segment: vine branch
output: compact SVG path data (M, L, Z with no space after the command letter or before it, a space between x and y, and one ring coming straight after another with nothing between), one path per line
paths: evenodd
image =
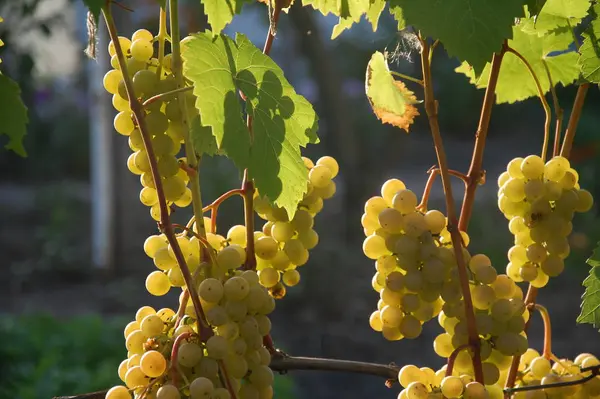
M171 223L167 204L160 175L158 171L157 162L141 102L137 100L133 87L132 79L127 70L127 64L120 43L118 39L118 35L109 5L103 11L103 13L109 35L114 45L119 65L122 72L130 107L139 128L142 138L144 146L148 156L151 173L155 183L159 203L160 213L160 221L159 226L166 237L173 250L176 259L179 265L186 284L187 289L192 293L191 297L197 318L198 325L200 336L206 339L213 333L208 325L198 296L195 289L190 272L176 237Z
M585 100L586 95L590 85L588 82L584 84L580 85L577 91L576 96L569 120L561 150L560 155L566 158L569 157L575 135Z
M521 60L528 70L535 83L538 92L538 96L542 104L545 114L544 134L544 138L541 155L542 160L546 161L547 150L549 145L550 137L550 132L551 114L550 107L545 97L540 81L532 67L525 57L516 50L508 46L507 52L511 53Z
M507 49L507 43L505 42L500 52L493 55L488 82L481 110L480 118L477 130L475 134L475 142L473 154L469 170L467 174L468 180L463 200L458 228L462 231L467 231L472 212L477 187L483 175L482 164L487 135L491 118L492 110L495 99L495 92L497 84L502 60Z
M539 304L534 304L533 309L537 310L540 314L542 318L544 327L544 342L543 351L542 355L549 360L552 354L551 345L552 340L551 327L551 322L549 313L546 307Z
M545 59L542 59L542 63L545 69L549 82L550 86L550 90L553 101L553 106L556 116L555 134L553 146L553 156L558 156L560 149L560 142L562 131L562 123L563 119L564 111L560 106L556 90L552 76L549 68Z
M483 375L479 336L475 320L473 304L469 287L469 283L463 251L461 234L457 228L458 223L447 161L439 126L437 115L438 104L434 97L429 55L430 47L426 41L422 40L421 60L425 92L425 107L433 139L445 195L448 224L448 230L451 236L454 252L457 261L462 293L465 303L465 309L469 340L469 344L473 349L473 367L476 381L483 383Z

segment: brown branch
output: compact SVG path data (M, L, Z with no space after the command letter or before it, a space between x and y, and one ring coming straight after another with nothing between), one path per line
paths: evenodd
M537 310L540 314L542 318L544 327L544 340L543 351L542 355L549 360L552 354L551 345L552 341L551 324L550 316L548 310L543 306L538 304L534 304L533 309Z
M334 371L341 372L368 375L382 377L389 381L397 379L400 367L392 364L387 365L374 363L355 361L337 359L306 357L297 357L278 354L272 357L269 367L274 371L281 373L285 373L289 371L300 370ZM97 392L84 394L80 395L55 397L52 399L104 399L107 390Z
M253 205L254 191L254 184L253 180L248 178L247 168L244 172L242 187L244 203L244 215L246 234L246 259L243 268L246 270L256 270L256 262L254 242L254 209Z
M132 80L128 73L126 60L122 50L113 18L109 6L103 12L109 35L114 45L119 65L123 73L124 81L131 111L134 115L141 134L145 149L147 153L151 170L151 173L155 183L160 209L160 227L172 248L176 259L179 265L187 287L192 294L191 298L193 302L199 327L199 331L203 339L208 339L212 334L212 329L208 326L198 295L196 295L196 289L193 284L191 275L180 247L177 241L170 219L167 203L164 192L160 175L158 171L157 162L142 105L135 95Z
M445 195L448 224L447 228L450 233L455 256L458 264L459 277L465 305L465 309L469 340L469 344L473 349L473 366L476 381L483 383L483 374L480 350L480 342L474 315L474 310L469 287L469 283L463 251L461 234L457 228L458 223L446 157L437 117L438 104L434 97L432 77L429 60L429 46L423 39L422 44L421 58L425 91L425 107L433 139Z
M570 154L573 142L582 110L585 100L586 95L590 85L588 82L579 86L571 113L566 131L560 155L566 158L568 158Z
M469 170L467 174L469 181L468 181L463 200L458 228L462 231L467 231L472 212L477 187L483 174L482 165L483 157L495 96L495 92L497 84L502 60L507 48L506 41L501 51L493 56L486 90L481 110L480 118L477 130L475 136L475 142L473 154Z
M183 340L187 340L195 334L191 332L186 332L181 334L175 339L171 352L171 379L174 385L178 384L177 380L178 374L180 372L178 358L178 352Z
M517 392L537 390L543 390L563 387L583 384L588 381L594 378L599 374L596 368L590 375L583 378L576 380L545 384L546 385L532 385L513 388L504 388L505 397L510 398L513 393Z
M180 88L179 88L163 93L158 94L149 98L145 101L144 100L143 106L146 107L151 104L157 101L176 94L193 90L193 86L188 86Z
M429 176L424 189L421 202L421 203L416 207L422 211L426 211L429 197L434 183L436 178L440 173L440 169L434 165L427 172ZM464 174L455 170L448 170L448 173L452 176L454 176L462 180L465 185L467 184L468 180L467 176Z
M454 364L459 353L464 350L470 348L470 344L464 344L455 349L451 354L448 359L446 373L445 371L445 376L451 376L453 373Z

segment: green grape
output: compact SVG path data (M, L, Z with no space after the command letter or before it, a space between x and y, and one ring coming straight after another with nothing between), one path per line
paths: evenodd
M157 336L163 332L164 326L163 320L155 314L150 314L144 318L140 324L140 328L143 334L149 337Z
M180 168L178 160L174 157L167 155L160 157L157 163L158 170L159 174L163 177L168 177L175 176L178 172Z
M518 265L523 264L528 261L527 252L526 248L520 245L516 245L512 247L511 247L508 252L508 259L513 263Z
M308 230L313 228L314 224L314 218L310 213L303 209L299 209L290 223L295 230L299 231L303 231Z
M113 69L107 72L104 76L103 81L103 85L106 91L111 94L115 95L118 93L119 83L124 78L120 70Z
M279 242L283 242L287 241L292 238L294 234L294 230L291 224L288 222L277 221L272 226L270 234L275 240Z
M577 172L574 169L570 168L565 172L565 174L561 180L560 179L560 184L564 190L571 190L577 185L579 177Z
M131 40L134 41L140 39L142 39L146 41L151 42L154 38L153 34L149 31L145 29L137 29L133 34Z
M378 218L379 225L386 231L393 234L398 234L402 232L403 228L403 217L401 213L397 210L393 208L387 208L379 213Z
M382 211L388 207L384 198L380 197L373 197L366 201L364 209L365 213L376 216ZM393 195L395 195L395 191L390 198L390 204L392 201ZM404 186L403 182L402 184L403 188ZM398 179L397 181L401 183ZM383 192L383 186L382 189ZM385 188L385 183L384 186Z
M125 55L129 52L131 45L131 40L125 37L119 36L118 39L122 51ZM112 40L109 43L108 48L108 52L111 57L116 55L116 51L115 46Z
M121 69L119 63L118 57L116 55L112 55L111 58L110 63L113 69L119 70Z
M523 176L527 179L535 179L540 178L543 174L545 169L545 165L543 160L539 156L535 155L531 155L524 158L520 166Z
M384 200L384 204L389 204L389 206L392 206L394 197L398 192L406 189L405 184L401 180L397 179L390 179L383 184L381 188L381 194Z
M223 270L232 270L236 269L242 265L243 261L238 251L234 247L229 246L224 248L218 252L217 257L217 263L219 267Z
M380 257L380 256L389 255L389 251L386 246L383 237L373 234L365 239L363 243L363 251L365 255L369 258L374 260Z
M206 319L211 325L216 327L225 325L229 320L226 310L221 306L214 306L206 311Z
M272 237L264 236L255 241L255 252L257 257L268 260L274 258L278 251L278 243Z
M540 263L544 261L546 259L547 255L546 248L545 248L540 244L533 244L529 246L528 246L526 250L527 259L532 262L536 263Z
M583 213L587 212L592 208L593 204L593 197L591 193L589 191L581 189L577 193L578 197L578 201L576 206L575 209L576 212Z
M127 387L123 386L114 386L108 391L107 392L105 396L105 399L131 399L132 397Z
M114 119L114 127L117 132L122 135L129 136L134 130L135 126L131 117L128 112L119 112Z
M173 176L163 179L163 190L167 201L175 201L185 194L186 190L186 186L184 182L177 176Z
M161 376L166 370L167 366L167 362L164 356L160 352L153 350L147 352L141 357L140 364L140 369L147 377L154 378Z
M184 194L178 199L174 201L174 204L181 208L185 208L191 204L193 199L191 190L188 188L186 188Z
M156 190L152 188L147 187L143 187L141 191L140 192L140 202L146 206L150 206L154 205L158 203L158 196Z
M392 202L393 207L401 213L406 214L413 213L417 205L417 197L412 191L407 189L399 190L393 197Z
M501 188L511 177L509 173L505 171L499 175L497 182L498 188Z
M492 318L498 321L503 322L507 322L513 316L514 312L513 307L511 303L508 299L497 299L493 304L490 310Z
M139 170L145 173L149 173L151 170L149 158L147 153L145 150L141 150L134 153L133 161L133 165Z
M214 386L213 382L209 379L205 377L198 377L191 382L189 386L190 398L193 399L210 398L212 393L214 390ZM210 339L215 338L214 336Z
M442 212L435 210L431 210L425 213L425 221L429 230L433 234L439 234L446 226L446 219Z
M545 185L543 181L535 179L537 180L530 180L524 184L524 189L525 197L528 201L532 203L539 199L543 198L545 194ZM547 204L547 202L542 202L542 204Z
M298 239L291 239L285 243L283 249L285 253L288 257L291 263L297 266L304 265L308 260L309 256L309 252L304 246L302 242Z
M142 70L145 70L147 66L145 61L140 61L133 58L129 58L127 61L127 67L129 76L133 77L136 73ZM137 96L137 93L133 93L136 94ZM121 95L121 90L120 93Z
M339 171L339 166L337 162L333 157L329 156L323 156L317 160L316 165L321 165L326 167L330 170L331 174L331 178L332 178L336 177Z
M440 384L441 392L445 397L449 399L460 398L463 392L464 388L463 382L459 377L453 376L448 376L443 379Z
M169 384L168 384L161 386L158 390L156 394L156 399L181 399L181 396L178 389L173 385Z
M220 360L224 358L227 354L228 350L228 343L227 339L221 336L216 335L211 337L207 340L206 345L207 355L212 358L216 360Z
M250 286L247 280L243 278L235 276L227 280L223 286L224 290L224 297L229 301L238 301L244 299L248 295Z
M268 288L274 287L280 280L280 275L278 271L274 269L270 268L266 268L259 271L258 273L260 284Z
M489 397L485 387L479 382L474 381L467 384L464 389L463 399L488 399Z
M486 285L479 285L472 288L472 295L473 305L478 309L482 310L486 310L490 308L496 299L494 291L490 286Z
M413 365L404 365L400 370L398 374L398 380L403 387L406 388L413 382L420 382L424 384L427 383L427 375L421 370L417 367Z
M510 161L507 166L507 172L509 176L515 179L522 179L525 177L524 176L521 170L521 165L523 161L523 158L519 157L517 157Z
M167 271L167 274L170 284L175 287L182 287L185 285L185 281L182 273L180 268L178 267L173 267Z
M162 248L166 248L167 246L166 238L161 235L150 235L145 241L143 247L144 251L150 258L154 258L158 250Z
M175 314L175 313L172 309L168 308L163 308L158 311L157 310L157 315L160 317L163 322L167 322L171 320L172 316L176 315Z
M154 50L151 42L142 38L136 40L131 43L131 54L132 58L138 61L146 62L152 57Z
M495 268L491 266L486 266L488 267L481 267L475 275L475 277L477 281L483 284L491 284L495 281L497 277L497 273Z
M147 95L154 92L158 84L158 78L155 73L148 70L143 69L135 73L132 80L133 84L134 91L137 96Z
M157 156L168 154L172 151L173 141L166 133L169 126L169 122L165 114L159 111L151 112L145 116L146 122L148 128L148 132L153 136L153 142ZM168 146L164 149L156 148L157 144L159 145ZM161 137L161 141L155 142L155 136ZM166 143L166 137L172 142L170 144Z
M425 399L429 398L429 392L425 384L420 382L416 381L410 383L406 389L407 397L409 399Z
M417 338L421 334L422 330L422 326L420 321L415 317L411 315L405 315L405 316L400 323L399 328L400 333L406 338L410 339Z
M112 95L112 104L115 109L119 112L125 112L129 114L131 114L131 110L129 106L129 101L123 98L117 94ZM133 149L136 150L138 149Z
M551 366L550 361L543 357L537 357L530 361L530 371L533 376L537 379L541 379L551 372Z
M132 150L135 151L143 150L144 148L144 144L142 136L140 130L136 128L130 133L129 138L129 144Z
M232 244L236 244L242 246L246 246L246 227L243 225L236 225L231 227L227 233L227 238Z
M317 165L310 170L308 175L310 183L317 188L322 188L326 187L331 180L333 176L332 171L326 166L321 165Z
M491 267L491 260L486 255L482 254L475 254L477 255L472 256L468 264L470 271L476 274L481 270L488 267Z
M201 298L206 301L213 303L217 303L223 298L224 292L223 284L218 279L212 278L207 278L201 282L198 289L198 293Z
M521 201L526 197L525 190L525 184L524 180L516 178L511 178L502 186L501 191L506 197L509 201L517 202Z
M383 322L381 318L380 311L377 310L372 313L369 319L369 324L370 326L374 331L381 332L383 327Z
M442 333L435 338L433 344L434 350L437 355L444 358L448 358L454 350L452 343L452 336L447 333Z
M171 121L176 120L180 120L182 114L180 110L178 100L174 99L167 103L167 104L165 108L165 114L167 118Z
M136 330L140 329L140 323L139 323L136 321L132 321L128 323L124 330L124 338L127 338L128 335L135 330Z
M545 164L544 171L544 177L548 180L555 182L559 182L564 176L567 171L570 167L569 161L565 158L560 156L556 156L550 160Z
M135 157L135 153L132 153L128 158L127 162L127 166L131 173L135 174L136 175L142 175L143 173L142 171L137 168L134 162Z

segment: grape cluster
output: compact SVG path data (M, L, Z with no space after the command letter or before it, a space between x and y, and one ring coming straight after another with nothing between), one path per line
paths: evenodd
M144 110L144 116L152 144L165 196L169 206L173 204L179 207L186 207L191 203L192 197L191 192L187 185L189 178L186 171L180 167L180 162L185 162L184 158L177 159L184 138L181 119L181 111L176 95L159 99L147 105ZM114 120L114 127L117 132L129 138L129 146L133 152L126 161L130 171L139 176L143 187L140 193L140 201L149 208L153 220L160 221L160 210L155 182L151 173L149 156L144 146L143 138L131 111L122 72L118 62L114 45L111 41L108 47L113 69L107 72L103 81L106 91L113 95L112 104L118 112ZM156 95L168 92L177 88L176 81L171 71L171 54L164 55L161 65L155 56L154 37L148 30L140 29L132 35L131 40L125 37L119 37L120 44L126 58L128 74L131 76L135 97L144 101ZM187 113L190 119L197 114L194 97L189 91L184 94L189 97Z
M308 187L307 192L299 204L294 217L290 220L285 209L275 206L257 192L254 197L254 208L260 218L266 221L261 231L254 233L256 261L260 284L268 288L274 296L279 298L285 295L286 286L291 287L297 285L301 279L297 268L307 263L309 256L309 250L313 249L318 243L319 238L314 228L314 217L322 210L324 201L332 197L336 191L336 184L332 179L339 173L339 167L337 162L333 157L323 156L314 163L309 158L303 157L304 163L308 170ZM237 235L241 244L242 226L234 226L228 233L228 239L235 242ZM245 247L245 236L243 239Z
M367 257L375 261L376 272L372 281L372 286L380 295L378 310L374 311L370 317L370 324L373 329L382 333L387 340L418 337L422 330L422 324L438 315L443 305L442 299L446 291L454 290L456 280L456 261L452 249L447 245L449 235L446 228L446 217L440 212L434 209L424 213L417 209L417 196L398 179L391 179L384 183L381 190L381 195L370 198L365 205L365 212L362 217L362 225L367 236L363 243L363 251Z
M600 365L599 360L593 355L586 353L578 355L574 360L552 358L550 359L540 355L535 349L530 349L520 358L519 371L515 387L521 387L533 385L542 386L555 383L574 381L587 377L591 372L581 372L582 368ZM587 399L600 398L600 376L597 376L582 384L532 391L528 394L524 392L516 392L513 398L518 399L531 398L535 399L558 398L568 398Z
M206 397L218 399L231 398L228 389L222 384L219 374L225 370L234 391L238 397L272 398L273 373L268 366L271 358L270 352L263 346L263 338L270 333L271 323L268 316L275 308L275 301L260 284L256 272L229 270L223 278L207 277L198 284L198 294L212 335L204 341L199 339L194 308L189 297L184 305L186 315L178 326L175 313L172 309L163 309L157 312L149 306L142 307L136 314L136 320L129 323L125 329L128 358L119 365L119 376L126 385L114 387L107 399L131 398L128 389L137 394L149 389L156 399L175 399L183 397L195 398ZM168 378L168 367L174 367L175 360L177 370L190 382L189 386L175 386L173 381ZM183 340L177 350L177 359L170 358L175 338L184 333L190 333L191 337ZM128 396L117 396L125 392ZM181 294L180 303L185 298Z
M524 158L516 158L509 162L507 170L499 176L498 206L509 222L509 230L515 237L515 244L508 252L509 263L506 270L507 275L516 282L525 281L538 288L545 286L550 278L557 276L564 270L564 259L570 254L570 247L567 239L573 227L571 222L575 212L588 212L594 203L590 193L579 186L577 173L566 158L558 156L553 158L546 163L537 155L531 155Z
M408 365L401 368L398 375L398 379L401 385L404 389L399 394L398 399L456 399L460 398L469 399L502 399L503 395L502 388L497 385L484 385L475 381L471 375L454 373L450 376L446 376L447 366L445 365L437 371L427 367L419 368L413 365Z

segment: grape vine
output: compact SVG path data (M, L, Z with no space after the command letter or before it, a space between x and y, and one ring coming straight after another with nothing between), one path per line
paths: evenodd
M375 264L371 286L381 297L366 322L390 342L418 338L427 322L435 318L443 330L433 341L434 352L446 362L440 367L382 365L352 361L291 356L277 349L269 315L276 310L276 303L301 282L301 272L310 262L310 251L320 243L315 220L337 189L336 178L344 167L329 155L313 161L301 153L308 144L317 144L318 118L311 104L294 89L270 54L282 11L295 12L290 0L259 0L270 21L262 51L241 33L233 38L221 32L250 0L201 0L212 29L180 37L178 0L157 1L158 33L140 28L130 37L119 36L112 18L116 0L84 0L90 11L88 21L93 27L101 15L111 37L107 50L112 68L102 81L115 109L114 130L127 138L131 151L126 167L141 180L140 200L158 226L142 245L155 267L144 281L148 293L160 297L175 289L180 295L176 306L157 309L143 305L123 330L127 355L116 371L123 384L79 398L134 399L271 399L275 373L301 369L353 372L384 377L388 388L400 383L398 399L600 398L600 361L596 355L584 352L573 359L560 358L552 350L550 311L536 301L538 290L565 271L574 214L589 212L595 204L591 193L580 186L579 176L569 158L588 89L600 83L598 43L600 3L596 1L458 0L452 4L426 0L357 0L343 6L337 1L296 0L297 6L306 6L339 17L332 40L365 16L374 30L386 5L402 30L418 44L421 77L390 71L386 53L374 52L366 69L365 94L377 119L408 132L418 115L426 117L437 157L420 200L399 178L388 179L365 204L362 219L364 256ZM525 154L512 160L498 179L498 206L514 239L505 264L495 266L485 253L471 254L468 230L478 186L486 182L483 158L494 103L517 102L537 95L545 113L539 154ZM441 47L462 63L455 71L466 76L475 87L486 88L468 173L449 169L435 93L432 64ZM0 73L0 133L9 136L6 147L22 155L27 114L15 82ZM203 205L200 160L205 155L229 157L240 170L241 186L226 192L207 205ZM599 262L596 254L588 262L592 265L578 321L599 326ZM221 203L238 194L243 200L244 220L221 233L216 219ZM579 86L564 134L562 110L556 88L557 84ZM544 345L541 352L529 346L529 320L539 315L544 323ZM439 176L445 197L445 212L428 208L429 194ZM450 176L458 177L466 187L458 213ZM193 215L188 221L176 221L175 208L191 208ZM255 216L265 222L255 230ZM554 143L551 136L552 120L555 125Z

